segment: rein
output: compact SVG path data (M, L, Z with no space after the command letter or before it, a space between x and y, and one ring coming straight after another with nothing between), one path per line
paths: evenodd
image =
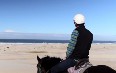
M46 72L47 73L48 73L50 69Z

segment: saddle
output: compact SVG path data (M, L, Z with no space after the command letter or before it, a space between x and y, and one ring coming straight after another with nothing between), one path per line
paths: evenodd
M73 67L71 67L68 69L68 73L84 73L84 71L88 68L92 66L92 65L89 61L88 59L80 59L77 64Z

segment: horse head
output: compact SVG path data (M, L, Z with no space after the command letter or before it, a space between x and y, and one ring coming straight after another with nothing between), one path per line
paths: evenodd
M50 69L61 61L63 60L60 58L54 57L46 56L42 58L39 58L39 56L37 56L38 63L37 66L37 73L45 73L49 71Z

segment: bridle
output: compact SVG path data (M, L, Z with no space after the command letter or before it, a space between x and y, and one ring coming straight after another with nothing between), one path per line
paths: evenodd
M42 73L41 64L37 64L37 69L38 69L37 73Z
M38 71L36 72L38 73L48 73L50 71L48 70L45 72L45 70L43 70L41 64L37 64Z

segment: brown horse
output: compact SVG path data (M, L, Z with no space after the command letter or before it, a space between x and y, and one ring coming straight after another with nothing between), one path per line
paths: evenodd
M60 58L47 56L42 58L40 58L37 56L38 63L37 66L37 73L46 73L55 65L62 61L62 59ZM108 66L104 65L99 65L95 66L92 66L85 70L84 73L116 73L116 71ZM59 73L68 73L67 70L65 71Z

